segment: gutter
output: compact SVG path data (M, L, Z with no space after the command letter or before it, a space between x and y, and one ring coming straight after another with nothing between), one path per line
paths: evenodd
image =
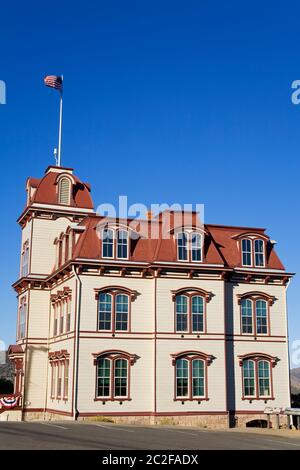
M78 376L79 354L79 330L80 326L81 294L82 282L78 274L77 274L75 266L73 264L72 270L76 279L76 317L74 345L73 378L73 401L72 414L77 421L79 415L78 406Z

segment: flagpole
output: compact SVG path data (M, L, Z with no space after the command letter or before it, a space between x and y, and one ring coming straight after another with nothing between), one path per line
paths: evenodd
M63 92L63 84L62 87L60 91L60 104L59 123L59 129L58 148L58 155L57 166L61 167L61 151L62 133L62 122L63 104L62 94ZM63 75L62 77L62 82L63 80Z

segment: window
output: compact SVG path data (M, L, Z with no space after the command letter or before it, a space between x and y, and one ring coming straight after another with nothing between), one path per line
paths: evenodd
M189 260L188 259L188 234L184 233L179 233L177 236L178 259L178 260L183 261Z
M101 330L106 330L110 331L111 330L112 308L112 294L102 293L99 296L99 322L98 329Z
M201 359L195 359L191 360L183 359L178 359L176 362L176 398L186 398L190 396L192 399L197 398L201 398L205 397L205 361Z
M207 381L207 367L212 361L213 357L200 352L190 351L186 351L186 352L173 355L173 364L175 367L175 395L174 399L182 401L189 400L208 400Z
M96 400L119 400L121 401L130 399L129 396L129 385L130 367L136 362L136 356L127 353L122 351L108 351L98 354L94 354L95 360L94 362L96 366Z
M270 334L269 315L269 307L274 303L274 298L266 294L258 292L252 292L238 297L241 307L241 333L244 334L267 335Z
M115 327L116 331L126 331L128 328L128 295L121 294L117 294L115 298Z
M27 307L26 298L22 298L20 301L19 311L19 315L18 334L18 339L22 339L25 337L26 323L27 311Z
M65 303L66 302L62 301L60 303L60 323L59 334L63 334L64 330L64 315L65 307Z
M117 397L127 397L128 372L128 361L125 359L116 359L114 363L115 368L114 379L115 383L114 384L114 396Z
M116 257L118 259L128 259L128 238L129 238L127 230L120 229L115 232L115 230L107 228L102 231L102 258L112 258Z
M178 359L176 362L176 396L179 397L187 397L189 393L189 361L186 359Z
M55 382L56 374L56 367L55 363L51 363L51 398L54 398L55 396L55 392L56 380Z
M241 308L242 328L242 333L246 333L251 334L253 333L253 318L252 301L249 299L243 299L241 303Z
M188 306L189 298L183 295L178 295L176 298L176 331L188 331Z
M29 243L30 242L26 241L23 246L23 249L21 259L21 277L25 277L28 275L29 271Z
M265 267L265 244L264 240L260 239L255 239L245 238L241 240L242 254L242 265L244 266Z
M206 303L210 301L211 294L199 288L194 288L190 289L186 288L173 292L173 299L175 302L175 332L196 333L202 333L206 332Z
M242 242L242 262L243 266L251 266L252 264L252 243L250 239L243 239Z
M113 230L109 229L105 229L103 230L102 249L102 257L105 258L113 258L114 254L114 234Z
M117 258L122 259L127 259L128 257L128 232L124 230L118 230L117 233Z
M104 291L97 292L96 297L98 301L98 330L105 331L115 332L129 331L130 309L131 301L134 297L133 291L124 288L115 288L111 287Z
M57 398L59 398L61 397L62 387L62 366L61 362L58 362L57 369Z
M53 312L53 336L62 335L62 334L70 332L71 326L71 299L72 301L71 293L71 289L65 286L62 291L58 291L57 294L51 294L51 300Z
M64 367L64 399L66 399L68 398L68 394L69 378L69 360L65 360Z
M58 186L59 187L58 194L58 198L59 204L66 205L70 205L71 187L71 183L70 179L66 177L62 177L59 181Z
M245 360L243 364L243 375L244 395L252 397L255 396L255 364L253 360Z
M50 352L49 356L51 371L51 384L50 391L52 399L56 398L58 400L62 398L66 401L68 399L69 377L69 354L67 350L62 350L60 351Z
M189 233L187 232L182 232L177 234L177 256L179 261L183 261L202 262L202 235L198 233L194 232Z
M58 305L56 304L54 304L53 308L54 312L54 316L53 331L53 336L57 336L58 330Z
M263 240L259 239L255 239L257 240L254 240L254 248L255 262L255 266L259 267L263 267L265 263L264 260L264 244Z
M192 254L192 261L201 261L201 235L197 233L193 233L191 236Z
M268 355L254 354L250 354L241 357L240 365L242 366L242 376L243 398L246 399L273 399L272 384L271 368L275 366L278 360L279 359Z
M67 299L66 304L67 313L66 322L66 332L70 332L71 326L71 298Z

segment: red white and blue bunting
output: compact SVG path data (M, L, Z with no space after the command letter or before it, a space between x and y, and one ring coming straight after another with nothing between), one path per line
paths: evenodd
M18 403L18 397L1 397L0 399L0 403L2 406L3 407L9 409L14 408Z

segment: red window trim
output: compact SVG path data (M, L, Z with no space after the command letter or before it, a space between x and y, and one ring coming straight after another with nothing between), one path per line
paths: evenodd
M261 268L265 268L267 267L266 248L266 241L268 241L269 240L262 236L256 236L252 238L250 238L250 233L248 236L246 235L239 237L239 241L241 257L241 266L246 268L248 267ZM263 247L264 265L262 266L256 265L255 260L255 240L261 240L263 243ZM242 241L245 240L249 240L251 244L251 264L249 265L244 265L243 262L243 256Z
M125 260L123 261L130 260L130 242L129 229L124 227L113 228L109 226L101 227L101 231L102 235L100 235L100 248L101 258L104 259ZM113 253L111 257L105 256L103 256L103 232L106 230L111 230L113 233ZM119 231L123 231L127 233L127 257L125 258L121 257L121 258L117 256L118 250L118 233Z
M107 286L103 288L94 289L95 293L95 298L97 301L97 314L96 319L97 317L96 331L101 331L114 334L115 333L123 333L121 332L127 333L131 332L131 304L136 298L137 292L125 287L121 286ZM111 295L112 297L111 325L111 327L109 330L105 330L99 329L99 295L102 293L106 293ZM127 330L116 330L116 321L115 300L117 295L128 295L128 313Z
M202 230L192 227L194 228L188 229L189 228L183 229L183 226L181 230L176 229L176 234L174 230L170 232L174 232L174 238L176 242L176 259L178 262L187 263L203 263L204 261L204 241L206 232ZM201 243L200 247L201 253L201 259L199 260L192 260L192 248L190 247L192 244L192 234L196 234L200 235L201 239ZM179 259L179 254L178 239L180 234L182 234L183 233L188 236L187 237L187 259L183 260Z
M48 352L48 357L50 362L51 372L50 397L52 399L54 399L67 401L69 399L65 395L65 366L67 361L69 365L69 359L70 355L67 350L62 350L58 351ZM60 395L58 395L58 368L61 368L61 391ZM53 389L53 373L55 378L54 386L54 391ZM53 390L55 395L52 394ZM54 368L56 369L54 372Z
M182 288L175 290L171 291L172 293L172 299L174 303L174 333L185 334L207 334L207 303L212 299L212 293L204 290L200 288L193 287L191 288ZM188 331L178 331L177 328L176 297L181 295L188 297ZM193 331L192 326L192 297L196 297L195 296L203 298L203 304L204 309L203 314L203 331Z
M241 368L242 390L242 400L254 401L263 401L265 402L269 400L275 400L273 388L273 377L272 370L276 365L279 359L268 354L262 353L249 353L247 354L238 356L239 360L239 364ZM255 396L246 396L244 393L244 385L243 362L246 360L250 360L254 361L255 365ZM258 361L267 361L270 365L269 369L270 373L270 396L260 396L259 393Z
M174 367L174 396L173 401L177 401L181 402L192 401L200 402L209 400L208 393L208 375L207 371L208 367L212 362L215 356L204 354L206 353L190 350L192 351L185 351L174 354L171 354L172 360L172 364ZM195 359L199 359L204 361L205 365L205 378L204 376L205 384L205 393L204 397L192 397L192 361ZM185 359L189 361L189 368L188 385L189 397L177 397L176 388L176 361L179 359Z
M103 402L112 401L116 401L120 402L127 401L131 401L131 368L135 363L137 359L137 356L126 352L121 350L108 350L97 353L93 353L94 360L93 362L95 366L95 394L94 401L99 401ZM98 369L97 371L98 360L102 358L110 360L110 397L102 397L97 395L98 381L97 382ZM123 359L127 361L127 397L115 397L114 393L115 379L115 361L118 359Z
M58 337L71 332L66 330L67 322L68 307L68 303L72 301L72 290L68 287L64 287L62 291L58 291L57 294L52 294L50 298L53 309L54 320L53 327L53 337ZM63 316L63 330L61 333L61 319ZM54 328L55 320L57 320L56 335L54 329ZM65 303L65 308L63 308L63 303Z
M267 294L262 293L258 292L251 292L246 294L238 295L238 305L240 305L240 334L244 336L251 336L255 337L262 336L271 336L270 308L273 305L275 298ZM267 307L267 333L257 333L257 329L256 306L256 302L260 300L266 301ZM252 304L252 333L244 333L242 326L242 300L251 300Z

